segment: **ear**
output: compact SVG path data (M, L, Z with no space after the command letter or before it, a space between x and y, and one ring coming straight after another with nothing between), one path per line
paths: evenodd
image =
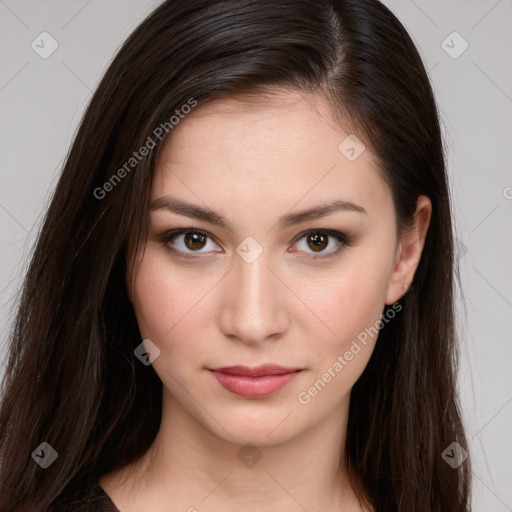
M430 221L432 209L431 201L427 196L421 195L418 199L413 225L402 232L398 245L394 267L390 276L388 283L388 289L386 299L386 304L391 305L401 298L405 294L404 285L409 287L413 281L414 275L420 260L423 249L426 236Z

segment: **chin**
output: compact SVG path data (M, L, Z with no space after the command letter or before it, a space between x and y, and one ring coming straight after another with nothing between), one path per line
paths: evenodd
M263 409L255 410L250 404L236 411L232 408L225 414L213 417L219 418L219 424L213 424L209 421L211 431L217 436L227 442L238 445L252 444L260 447L277 445L286 442L300 434L300 423L295 415L290 413L294 409L290 407L268 407L264 412Z

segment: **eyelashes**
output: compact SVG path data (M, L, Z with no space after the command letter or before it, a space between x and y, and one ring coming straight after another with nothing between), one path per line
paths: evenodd
M215 242L213 237L208 233L202 230L194 228L181 228L173 230L167 232L160 237L160 242L172 253L180 258L189 259L197 259L213 252L223 252ZM352 241L346 234L338 231L327 229L316 229L306 231L300 234L293 240L292 244L295 245L302 243L302 248L291 252L305 253L307 259L323 259L328 258L337 254L342 250L344 246L350 246Z

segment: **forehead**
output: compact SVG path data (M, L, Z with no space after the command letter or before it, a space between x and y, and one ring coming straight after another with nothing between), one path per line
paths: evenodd
M203 201L211 207L218 207L225 210L231 205L245 205L250 208L267 204L271 200L279 200L283 208L291 208L293 204L300 202L300 207L306 207L321 201L342 199L363 203L371 209L371 203L389 202L391 196L386 183L381 179L375 157L366 147L356 159L349 159L343 149L345 139L351 134L337 123L323 97L314 94L282 91L259 97L218 99L197 107L182 119L166 139L159 155L152 186L152 198L162 194L171 194Z

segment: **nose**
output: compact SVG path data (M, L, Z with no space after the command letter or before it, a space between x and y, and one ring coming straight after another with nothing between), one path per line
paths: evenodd
M288 329L289 321L287 303L289 299L284 292L282 283L268 266L268 262L264 252L254 261L249 263L237 256L234 261L234 267L224 281L222 291L220 322L220 328L225 336L251 344L277 339Z

